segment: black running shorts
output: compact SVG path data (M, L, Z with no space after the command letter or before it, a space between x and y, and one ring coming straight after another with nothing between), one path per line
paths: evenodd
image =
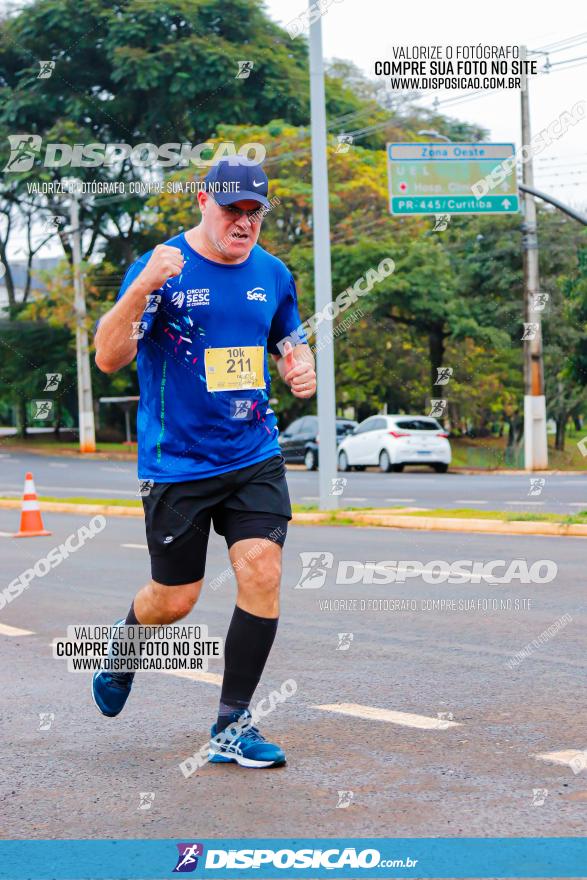
M287 531L287 525L292 515L283 456L280 454L262 462L213 477L175 483L154 483L148 495L143 497L147 540L151 561L152 579L158 583L171 586L186 584L200 580L204 575L208 540L211 521L217 534L224 536L228 547L237 541L248 538L265 538L283 546Z

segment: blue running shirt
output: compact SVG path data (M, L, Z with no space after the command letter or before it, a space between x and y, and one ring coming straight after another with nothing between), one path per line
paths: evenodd
M181 275L172 278L150 297L138 331L137 369L141 394L137 418L138 478L162 482L178 482L209 477L258 463L279 453L277 419L269 406L270 388L268 353L280 354L277 344L300 326L295 283L292 274L281 261L256 244L245 261L238 264L220 264L202 257L189 245L183 233L164 243L181 249L186 262ZM209 390L220 370L231 383L235 374L246 377L236 380L264 386L239 390ZM130 266L123 280L117 301L140 274L152 254L149 250ZM259 366L257 373L247 371ZM206 349L218 349L212 355Z

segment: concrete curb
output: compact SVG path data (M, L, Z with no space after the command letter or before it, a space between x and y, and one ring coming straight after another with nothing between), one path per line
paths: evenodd
M385 510L375 510L368 513L355 511L313 512L298 512L293 515L292 524L297 525L325 524L336 525L338 520L345 521L352 520L352 525L387 527L396 529L469 533L587 537L587 524L566 524L551 522L512 521L477 519L426 517L396 514L390 514ZM89 515L101 514L105 516L143 518L143 508L95 504L89 505L64 502L39 502L41 511L61 513L75 513ZM0 500L0 509L21 509L21 499L8 500Z

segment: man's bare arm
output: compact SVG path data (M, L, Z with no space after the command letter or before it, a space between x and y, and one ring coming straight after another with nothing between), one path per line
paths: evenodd
M146 266L117 303L100 320L95 338L96 356L96 364L100 370L106 373L113 373L132 362L137 353L137 340L132 338L133 323L139 322L146 308L146 299L154 290L158 290L169 278L180 274L184 263L181 249L161 244L155 248Z

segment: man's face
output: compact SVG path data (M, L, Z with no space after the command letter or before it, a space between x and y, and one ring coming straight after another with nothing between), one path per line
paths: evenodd
M258 240L263 216L263 206L255 200L242 200L226 206L219 206L210 194L202 192L197 195L202 213L202 223L204 231L212 245L221 252L226 260L241 260L247 256Z

